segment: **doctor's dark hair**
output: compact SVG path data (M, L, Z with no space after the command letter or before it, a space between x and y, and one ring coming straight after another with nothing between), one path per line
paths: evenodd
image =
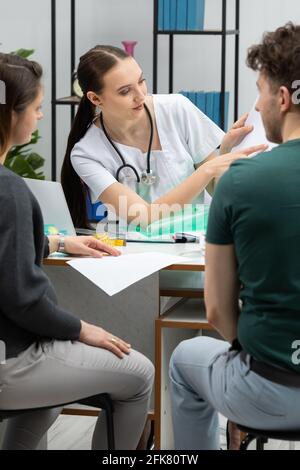
M96 108L87 97L87 92L92 91L99 94L103 91L103 79L106 73L110 71L119 61L131 57L123 50L113 46L101 45L97 45L86 53L81 57L77 71L78 81L83 93L83 95L69 135L68 142L61 173L61 181L65 195L75 227L89 228L87 216L86 199L88 190L85 185L75 171L71 163L71 152L74 146L85 134L96 114Z
M9 140L12 128L12 117L13 111L19 114L23 112L29 104L33 102L37 96L41 86L42 68L37 62L28 60L14 54L0 53L0 80L4 85L4 98L0 104L0 156L8 150Z
M280 86L285 86L292 95L295 90L293 86L294 81L300 79L300 26L294 25L291 21L284 26L280 27L273 32L266 32L263 37L261 44L254 45L248 49L247 64L252 70L261 72L268 80L273 91L276 92ZM300 113L300 106L294 108L299 108Z

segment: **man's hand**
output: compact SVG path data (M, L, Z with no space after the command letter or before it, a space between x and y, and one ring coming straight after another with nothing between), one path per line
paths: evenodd
M106 349L110 351L120 358L124 358L124 354L130 354L131 345L127 343L121 339L110 333L100 327L81 321L81 330L79 338L79 341L84 343L88 345Z
M113 256L118 256L122 253L116 249L97 239L92 236L69 236L64 238L65 246L65 252L69 254L87 256L91 257L100 258L105 254L109 254ZM49 236L50 246L50 254L58 249L59 236Z

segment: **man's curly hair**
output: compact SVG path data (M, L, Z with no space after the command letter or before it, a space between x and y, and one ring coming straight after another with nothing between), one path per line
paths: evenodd
M273 32L267 32L265 33L261 44L254 45L248 49L247 64L252 70L262 72L269 80L272 88L277 88L281 86L285 86L291 94L295 91L292 86L293 82L300 79L300 26L296 26L291 21L284 26L279 28Z

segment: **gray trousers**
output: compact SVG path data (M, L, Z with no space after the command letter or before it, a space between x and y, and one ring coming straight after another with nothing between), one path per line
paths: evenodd
M154 368L151 362L143 355L133 350L129 355L121 359L105 349L89 346L79 342L53 340L34 344L15 358L8 359L6 363L0 366L0 409L20 409L46 406L71 402L90 396L105 393L109 393L114 403L114 416L116 449L135 449L143 430L146 421L154 374ZM60 412L62 408L55 408L50 410L34 411L8 420L2 449L35 449ZM106 434L106 422L100 414L95 426L92 442L92 449L107 449Z
M218 412L233 422L246 425L253 428L275 430L294 430L299 429L300 417L300 388L283 386L265 379L250 370L249 365L250 356L247 356L247 364L241 361L239 352L229 350L229 344L223 341L205 337L198 337L183 342L176 348L171 358L170 371L173 422L175 445L175 449L208 450L215 450L220 448L219 433Z

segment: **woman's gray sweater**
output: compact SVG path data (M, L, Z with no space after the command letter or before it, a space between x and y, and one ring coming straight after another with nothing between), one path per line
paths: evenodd
M78 339L81 327L79 319L57 305L57 299L52 285L42 268L42 260L48 253L48 244L43 232L43 221L41 211L37 201L21 178L0 164L0 340L4 343L6 351L6 358L14 357L24 350L31 344L43 338L49 338L61 340L74 340Z

